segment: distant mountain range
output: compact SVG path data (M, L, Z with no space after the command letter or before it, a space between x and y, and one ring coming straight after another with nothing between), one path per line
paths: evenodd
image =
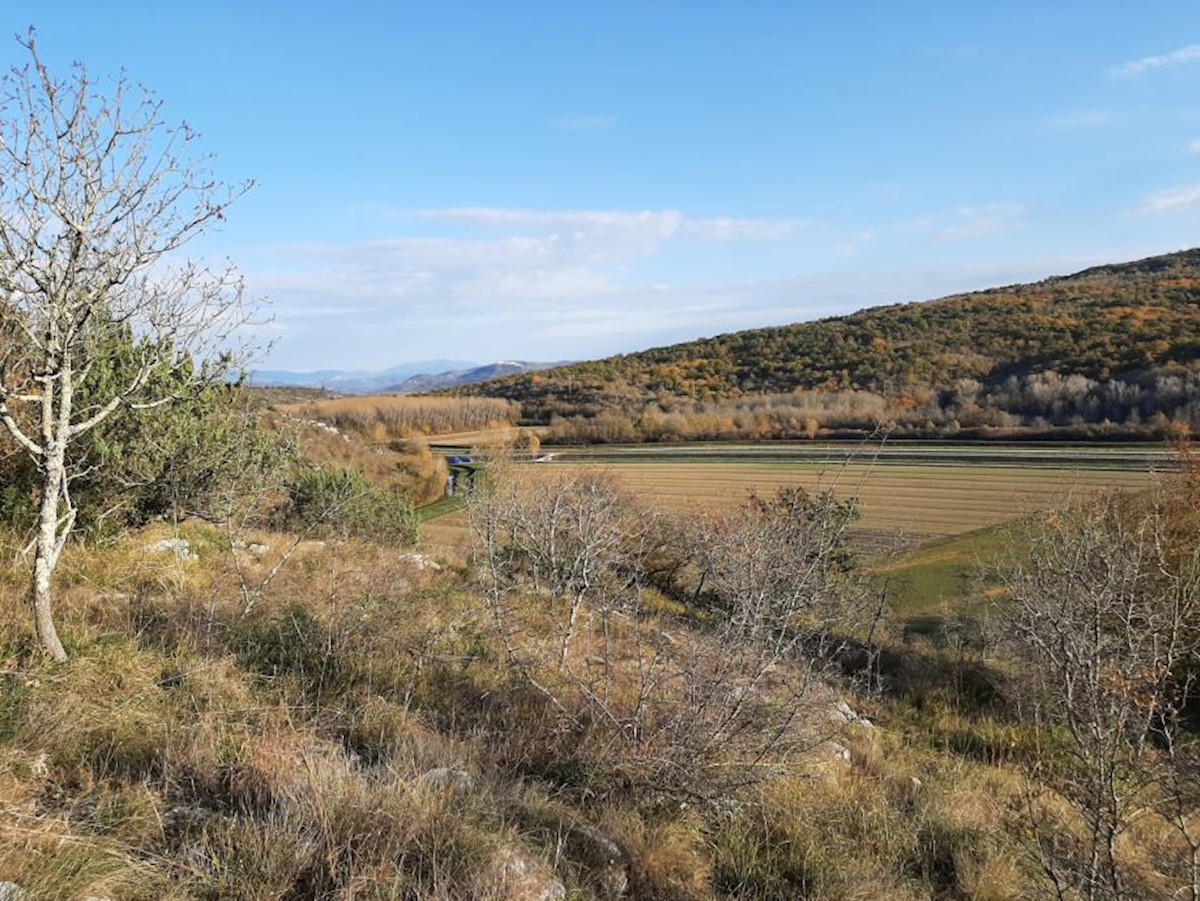
M502 361L481 365L473 362L450 360L429 360L399 365L382 371L321 370L309 372L278 370L258 370L250 374L250 384L266 387L294 387L323 388L334 391L353 394L390 393L422 393L565 365L563 361L552 362Z

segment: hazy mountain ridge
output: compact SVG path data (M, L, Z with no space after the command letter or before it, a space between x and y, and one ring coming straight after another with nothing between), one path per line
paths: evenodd
M480 365L474 362L448 359L435 359L401 364L382 371L356 370L321 370L306 372L282 370L258 370L250 374L250 384L263 387L295 387L324 388L340 392L364 394L385 391L406 379L426 373L453 370L468 370Z
M550 362L500 361L495 363L469 368L445 371L437 374L422 373L410 377L386 389L388 393L410 394L440 390L525 373L540 371L570 364L564 361Z
M307 372L280 370L259 370L250 375L250 383L257 387L321 388L341 393L356 394L389 393L409 394L445 389L492 379L568 365L569 361L540 362L505 360L487 364L450 360L431 360L399 365L383 371L337 370L322 370Z

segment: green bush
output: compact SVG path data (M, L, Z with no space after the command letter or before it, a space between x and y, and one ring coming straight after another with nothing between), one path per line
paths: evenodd
M411 503L397 493L377 486L358 470L336 470L318 466L307 466L287 484L290 501L287 513L288 525L320 535L342 537L360 537L402 544L413 544L417 537L417 518Z

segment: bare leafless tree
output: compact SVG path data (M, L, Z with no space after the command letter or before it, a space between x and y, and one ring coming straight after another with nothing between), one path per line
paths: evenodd
M1008 576L1014 637L1029 662L1039 722L1047 726L1039 777L1068 807L1033 797L1028 805L1038 862L1056 896L1095 899L1143 898L1151 889L1133 883L1130 868L1121 858L1121 837L1138 817L1157 814L1176 827L1190 862L1173 875L1179 880L1171 897L1199 896L1196 818L1195 745L1182 728L1181 717L1192 691L1200 650L1200 548L1172 542L1160 497L1132 498L1106 494L1049 514L1034 533L1031 550Z
M0 144L0 297L3 333L0 337L0 422L36 463L41 479L31 592L33 619L39 645L57 661L66 658L52 615L51 579L77 515L71 496L71 449L90 431L124 411L164 404L198 381L222 378L231 363L233 331L247 322L241 280L232 266L215 268L181 256L189 241L223 218L227 206L249 188L249 183L229 187L211 177L208 160L192 151L196 135L186 124L171 128L163 120L160 101L123 75L99 83L78 63L68 78L54 77L42 61L32 31L19 41L29 55L26 65L12 70L3 78Z

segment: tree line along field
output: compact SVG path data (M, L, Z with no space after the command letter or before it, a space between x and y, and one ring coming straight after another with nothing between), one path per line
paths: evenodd
M414 433L429 435L499 429L513 425L519 414L519 405L514 402L492 398L473 398L467 399L398 395L374 395L332 398L279 405L281 411L290 415L325 422L340 430L353 432L380 440L404 438Z

